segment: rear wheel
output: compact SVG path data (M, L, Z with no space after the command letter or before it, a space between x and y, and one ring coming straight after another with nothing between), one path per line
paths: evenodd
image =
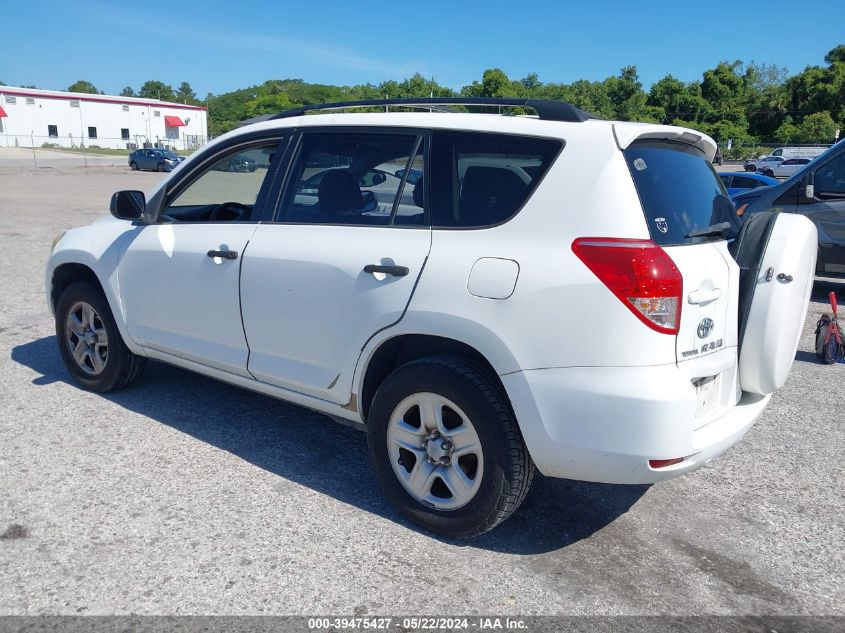
M745 167L745 171L750 172L755 172L757 169L755 165L748 165Z
M502 390L485 372L466 360L454 357L439 356L420 359L396 369L377 390L368 421L368 437L371 456L385 494L403 516L431 531L448 537L467 537L484 533L507 519L521 504L530 486L534 468L510 406Z
M139 169L138 164L134 161L133 160L130 164L130 166L131 170L136 171Z
M86 389L99 392L106 392L126 387L137 379L144 365L144 358L135 355L126 346L116 325L106 298L99 289L86 282L76 282L67 287L60 295L56 309L56 334L62 360L77 382Z

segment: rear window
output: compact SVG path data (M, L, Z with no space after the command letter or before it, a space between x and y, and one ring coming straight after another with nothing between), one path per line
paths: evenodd
M650 140L636 142L623 152L638 193L652 239L658 244L665 246L688 244L723 239L719 236L690 237L690 234L724 222L730 222L732 229L725 237L732 238L739 226L739 221L732 203L721 181L702 152L696 148L682 143Z
M480 228L500 224L514 216L522 207L540 182L562 147L562 141L508 135L465 132L435 131L433 137L431 160L432 186L430 190L432 201L432 222L435 227L464 228Z

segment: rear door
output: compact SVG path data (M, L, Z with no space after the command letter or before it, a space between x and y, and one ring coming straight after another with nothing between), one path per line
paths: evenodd
M259 225L242 260L241 291L243 322L250 350L248 369L258 380L338 403L349 402L353 374L360 351L372 335L397 323L402 318L427 258L432 238L424 213L423 179L413 184L403 176L410 170L423 173L423 134L405 129L342 131L330 130L304 131L291 164L274 222Z
M737 317L738 267L728 252L726 238L734 235L739 225L734 208L720 180L702 151L695 147L680 142L649 140L634 142L623 152L637 189L652 239L670 256L683 276L683 288L680 324L676 342L676 359L690 370L692 379L702 379L712 392L709 406L729 405L734 367L722 367L706 358L737 344ZM728 229L721 232L716 228L710 235L707 228L717 226ZM701 377L696 374L696 364L700 366ZM721 368L728 372L723 378Z

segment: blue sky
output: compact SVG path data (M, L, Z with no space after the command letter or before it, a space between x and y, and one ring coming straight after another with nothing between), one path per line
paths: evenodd
M299 78L312 82L353 84L405 78L417 71L455 89L480 77L485 68L500 67L514 80L535 71L542 81L569 82L579 79L601 80L626 65L635 64L646 87L667 73L689 82L721 60L738 59L785 66L793 73L813 64L822 64L824 53L845 40L841 2L814 1L811 12L794 2L741 2L587 2L438 2L364 2L324 0L313 2L126 2L11 0L0 11L3 27L0 80L10 85L33 84L42 88L63 89L78 78L88 80L107 93L115 93L128 84L137 90L146 79L158 79L175 86L187 79L200 97L260 83L268 79Z

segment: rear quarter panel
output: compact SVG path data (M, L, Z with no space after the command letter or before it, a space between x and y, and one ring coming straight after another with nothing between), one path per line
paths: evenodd
M611 126L603 121L561 126L561 136L567 144L524 208L511 220L497 227L473 230L434 230L430 256L404 319L396 326L374 338L365 351L365 357L385 339L402 333L424 333L462 340L485 355L499 375L529 369L574 366L640 366L675 362L675 338L646 328L593 274L572 252L571 243L578 237L618 237L650 239L640 204L624 159L615 142ZM473 264L482 257L510 259L519 263L519 274L513 294L508 299L490 299L472 296L466 286Z

